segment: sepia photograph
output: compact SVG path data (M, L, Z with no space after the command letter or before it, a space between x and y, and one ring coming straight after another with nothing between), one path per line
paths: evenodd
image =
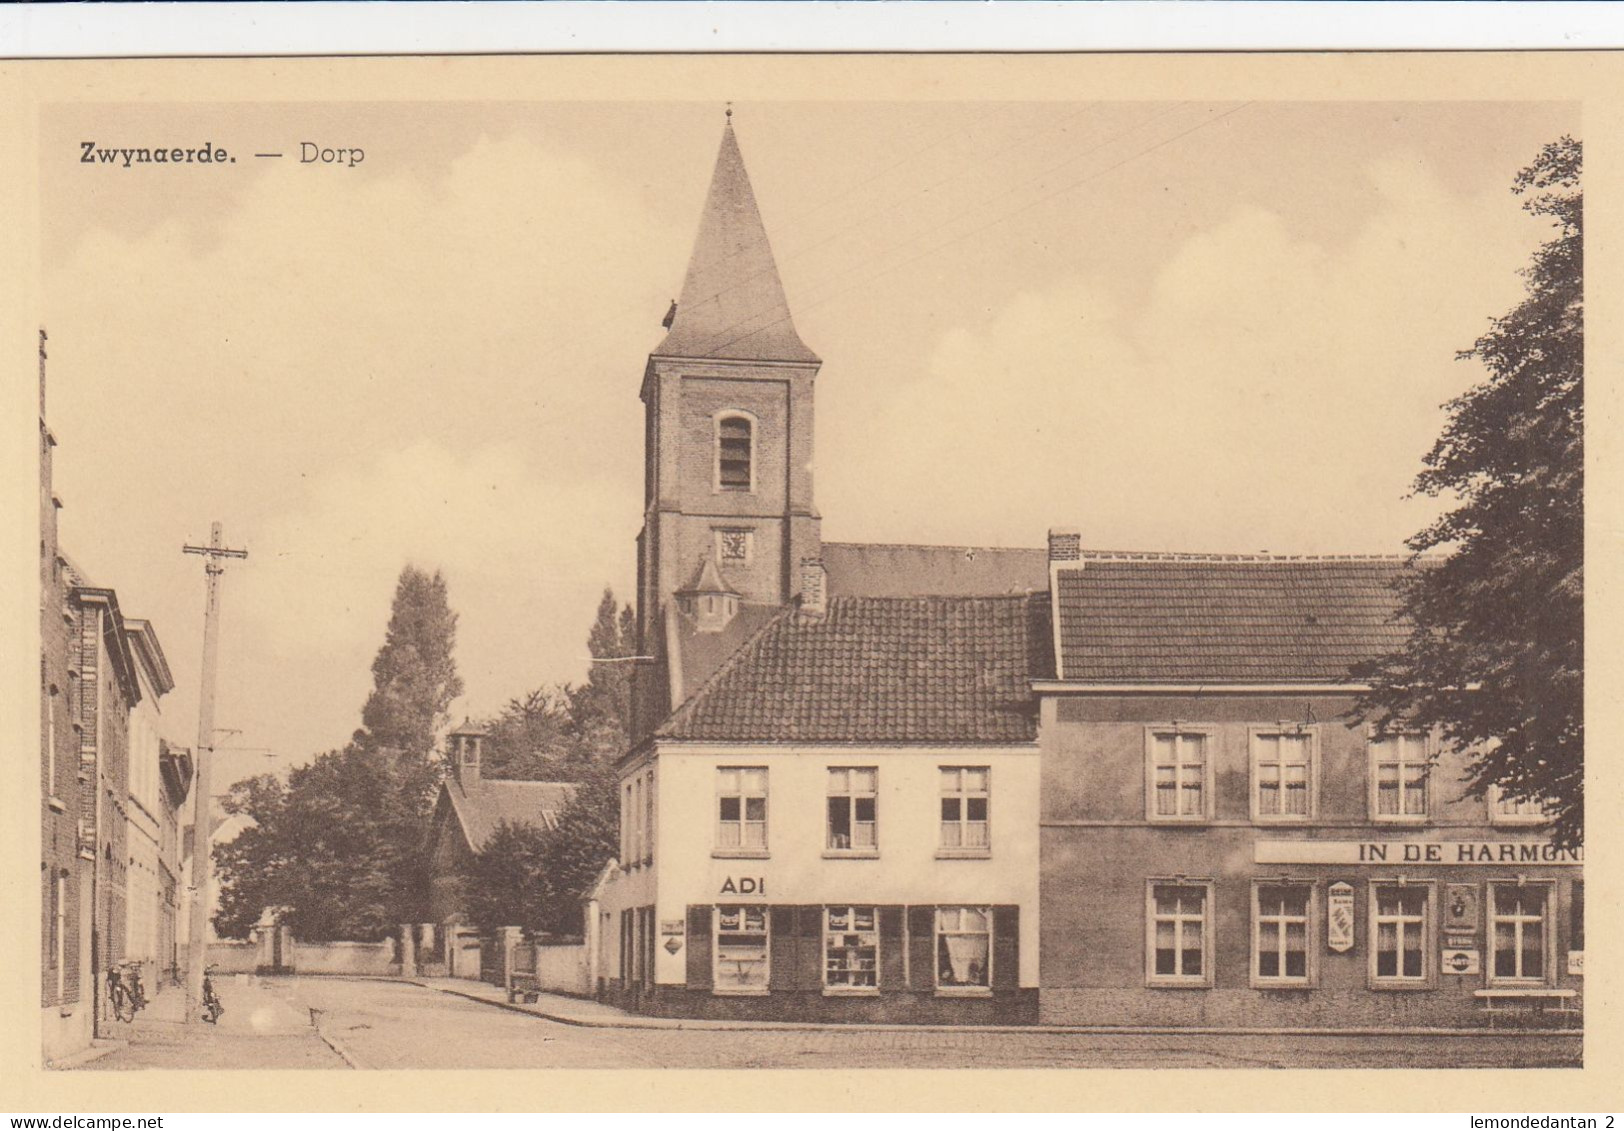
M33 132L38 273L7 327L38 358L39 1065L54 1079L227 1070L1472 1069L1480 1075L1585 1067L1585 105L1512 83L1500 99L1302 66L1279 90L1199 79L1111 89L1079 59L1045 61L1025 83L945 83L882 96L869 60L741 60L691 87L650 64L619 97L608 60L487 59L472 86L443 60L374 60L329 83L344 60L241 61L150 92L116 69L71 96L41 100Z

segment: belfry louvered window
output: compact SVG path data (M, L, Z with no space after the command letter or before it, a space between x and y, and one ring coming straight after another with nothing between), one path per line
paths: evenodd
M731 415L720 418L717 425L717 482L719 489L726 491L750 491L753 487L753 429L751 421L745 416Z

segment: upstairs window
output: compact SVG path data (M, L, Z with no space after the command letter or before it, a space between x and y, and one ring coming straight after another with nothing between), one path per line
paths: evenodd
M750 419L739 414L720 417L717 423L717 484L719 491L753 491L753 427Z
M1491 821L1496 824L1541 824L1547 820L1543 799L1513 797L1497 786L1490 789Z
M1372 815L1377 820L1421 820L1428 814L1428 781L1429 759L1426 734L1422 733L1393 734L1383 740L1371 742Z
M1252 736L1253 818L1259 820L1306 820L1313 815L1313 792L1316 737L1311 729L1256 730Z
M1209 735L1204 732L1181 729L1155 730L1148 732L1147 739L1148 770L1150 785L1147 817L1151 820L1174 820L1203 821L1209 818Z
M718 816L717 849L744 853L764 853L766 848L767 791L768 773L764 767L722 767L717 770Z
M831 767L828 773L828 822L826 848L831 851L850 851L871 852L877 849L877 769L870 767Z
M986 767L940 767L941 808L941 833L940 848L949 852L986 853L990 847L989 820L990 796L990 769Z

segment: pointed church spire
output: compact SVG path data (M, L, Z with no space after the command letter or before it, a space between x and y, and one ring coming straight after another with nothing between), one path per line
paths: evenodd
M655 356L817 363L819 359L804 345L793 326L783 288L732 126L730 105L712 180L681 292L672 315L667 336L654 352Z

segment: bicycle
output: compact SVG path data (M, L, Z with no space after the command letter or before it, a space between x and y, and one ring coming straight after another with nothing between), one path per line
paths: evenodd
M122 964L108 968L107 974L107 986L114 1016L118 1020L124 1022L132 1022L135 1014L145 1001L140 1002L131 986L126 983L123 972L126 966ZM138 983L138 973L136 979Z
M202 988L204 1013L203 1020L212 1024L217 1023L218 1019L225 1011L223 1004L214 990L210 974L216 968L211 966L205 969Z

